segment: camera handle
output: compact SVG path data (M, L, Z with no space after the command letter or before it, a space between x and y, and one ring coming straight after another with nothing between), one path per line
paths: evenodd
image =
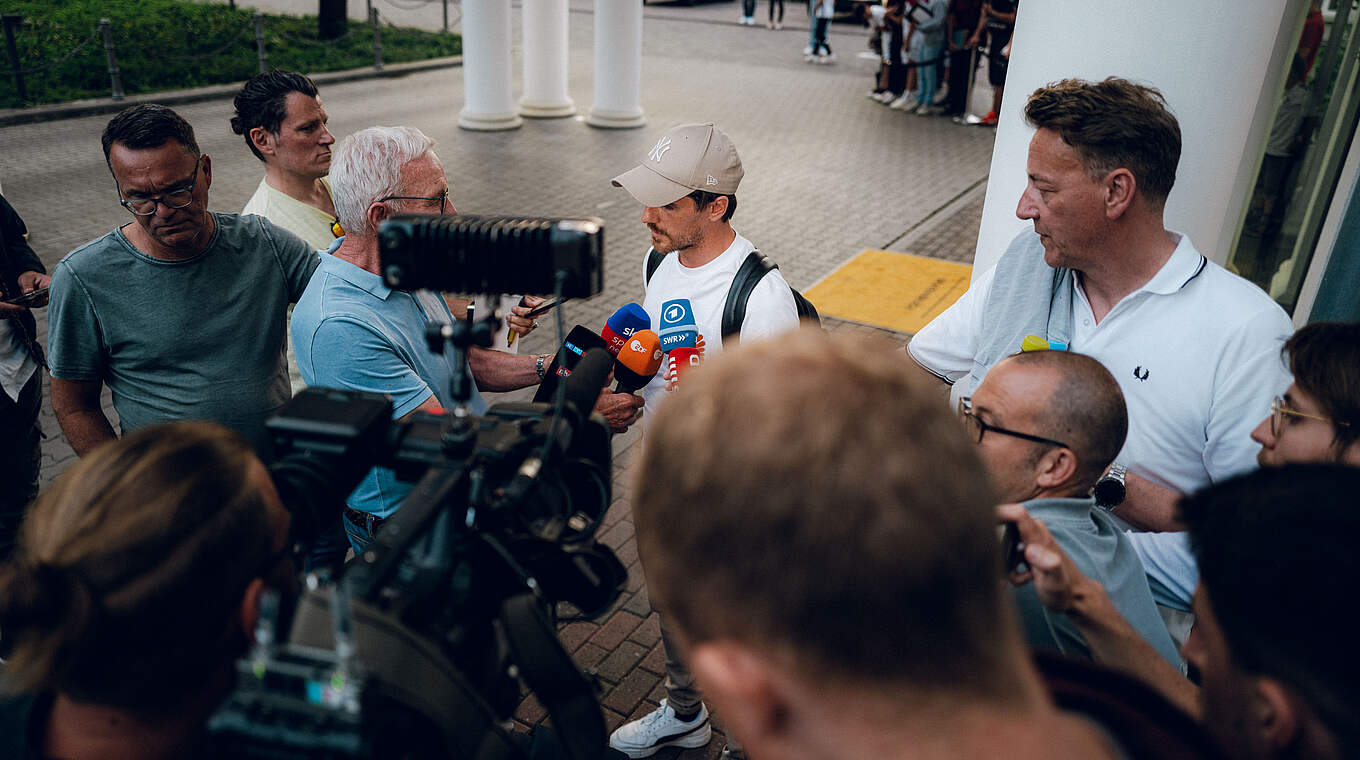
M467 405L474 392L473 380L468 366L468 351L473 346L490 347L494 334L500 327L500 316L494 311L486 316L465 320L455 320L449 323L427 325L425 335L428 346L432 353L443 354L448 350L452 352L452 374L450 380L450 396L456 404L449 415L449 424L444 436L444 445L450 455L459 456L467 453L474 439L474 430L471 422L472 414Z

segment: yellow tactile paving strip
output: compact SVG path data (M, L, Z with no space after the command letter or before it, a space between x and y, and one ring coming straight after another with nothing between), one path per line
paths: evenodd
M969 287L972 267L968 265L901 253L867 249L805 292L821 314L914 334L958 299Z

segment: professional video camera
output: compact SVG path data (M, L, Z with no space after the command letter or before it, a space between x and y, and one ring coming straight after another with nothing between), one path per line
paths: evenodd
M411 421L394 423L389 399L373 394L309 388L268 423L281 454L271 472L293 516L295 543L307 546L323 521L337 521L343 500L372 466L387 467L415 486L369 547L331 581L311 574L294 612L272 594L263 606L255 647L238 665L238 688L209 724L216 740L238 757L369 758L527 758L507 728L525 682L551 714L561 757L594 758L605 752L604 722L593 688L555 638L555 604L566 601L584 615L599 614L616 599L627 574L613 553L593 538L611 499L609 429L590 412L614 362L599 348L585 356L551 403L498 403L483 416L470 415L466 352L471 345L488 345L500 318L491 314L476 322L434 326L427 336L433 351L453 351L455 408L440 416L417 413ZM602 221L406 216L387 221L379 231L384 277L392 288L481 293L554 291L558 298L591 296L602 290Z

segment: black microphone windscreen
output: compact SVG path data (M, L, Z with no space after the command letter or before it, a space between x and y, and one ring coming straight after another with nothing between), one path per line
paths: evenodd
M569 377L565 378L565 394L567 403L574 403L578 412L584 417L590 414L614 366L614 358L603 348L592 348L586 352Z

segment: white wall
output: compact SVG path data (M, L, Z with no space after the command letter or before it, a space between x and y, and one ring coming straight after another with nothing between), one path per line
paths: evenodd
M1225 262L1247 196L1254 182L1259 156L1268 132L1286 61L1295 49L1307 0L1025 0L1020 6L975 261L974 276L992 266L1016 233L1030 224L1014 217L1015 207L1026 183L1025 161L1032 131L1023 121L1023 105L1029 93L1050 82L1069 77L1101 79L1114 74L1159 88L1182 126L1183 148L1175 186L1167 203L1167 227L1187 233L1202 253L1219 263Z

